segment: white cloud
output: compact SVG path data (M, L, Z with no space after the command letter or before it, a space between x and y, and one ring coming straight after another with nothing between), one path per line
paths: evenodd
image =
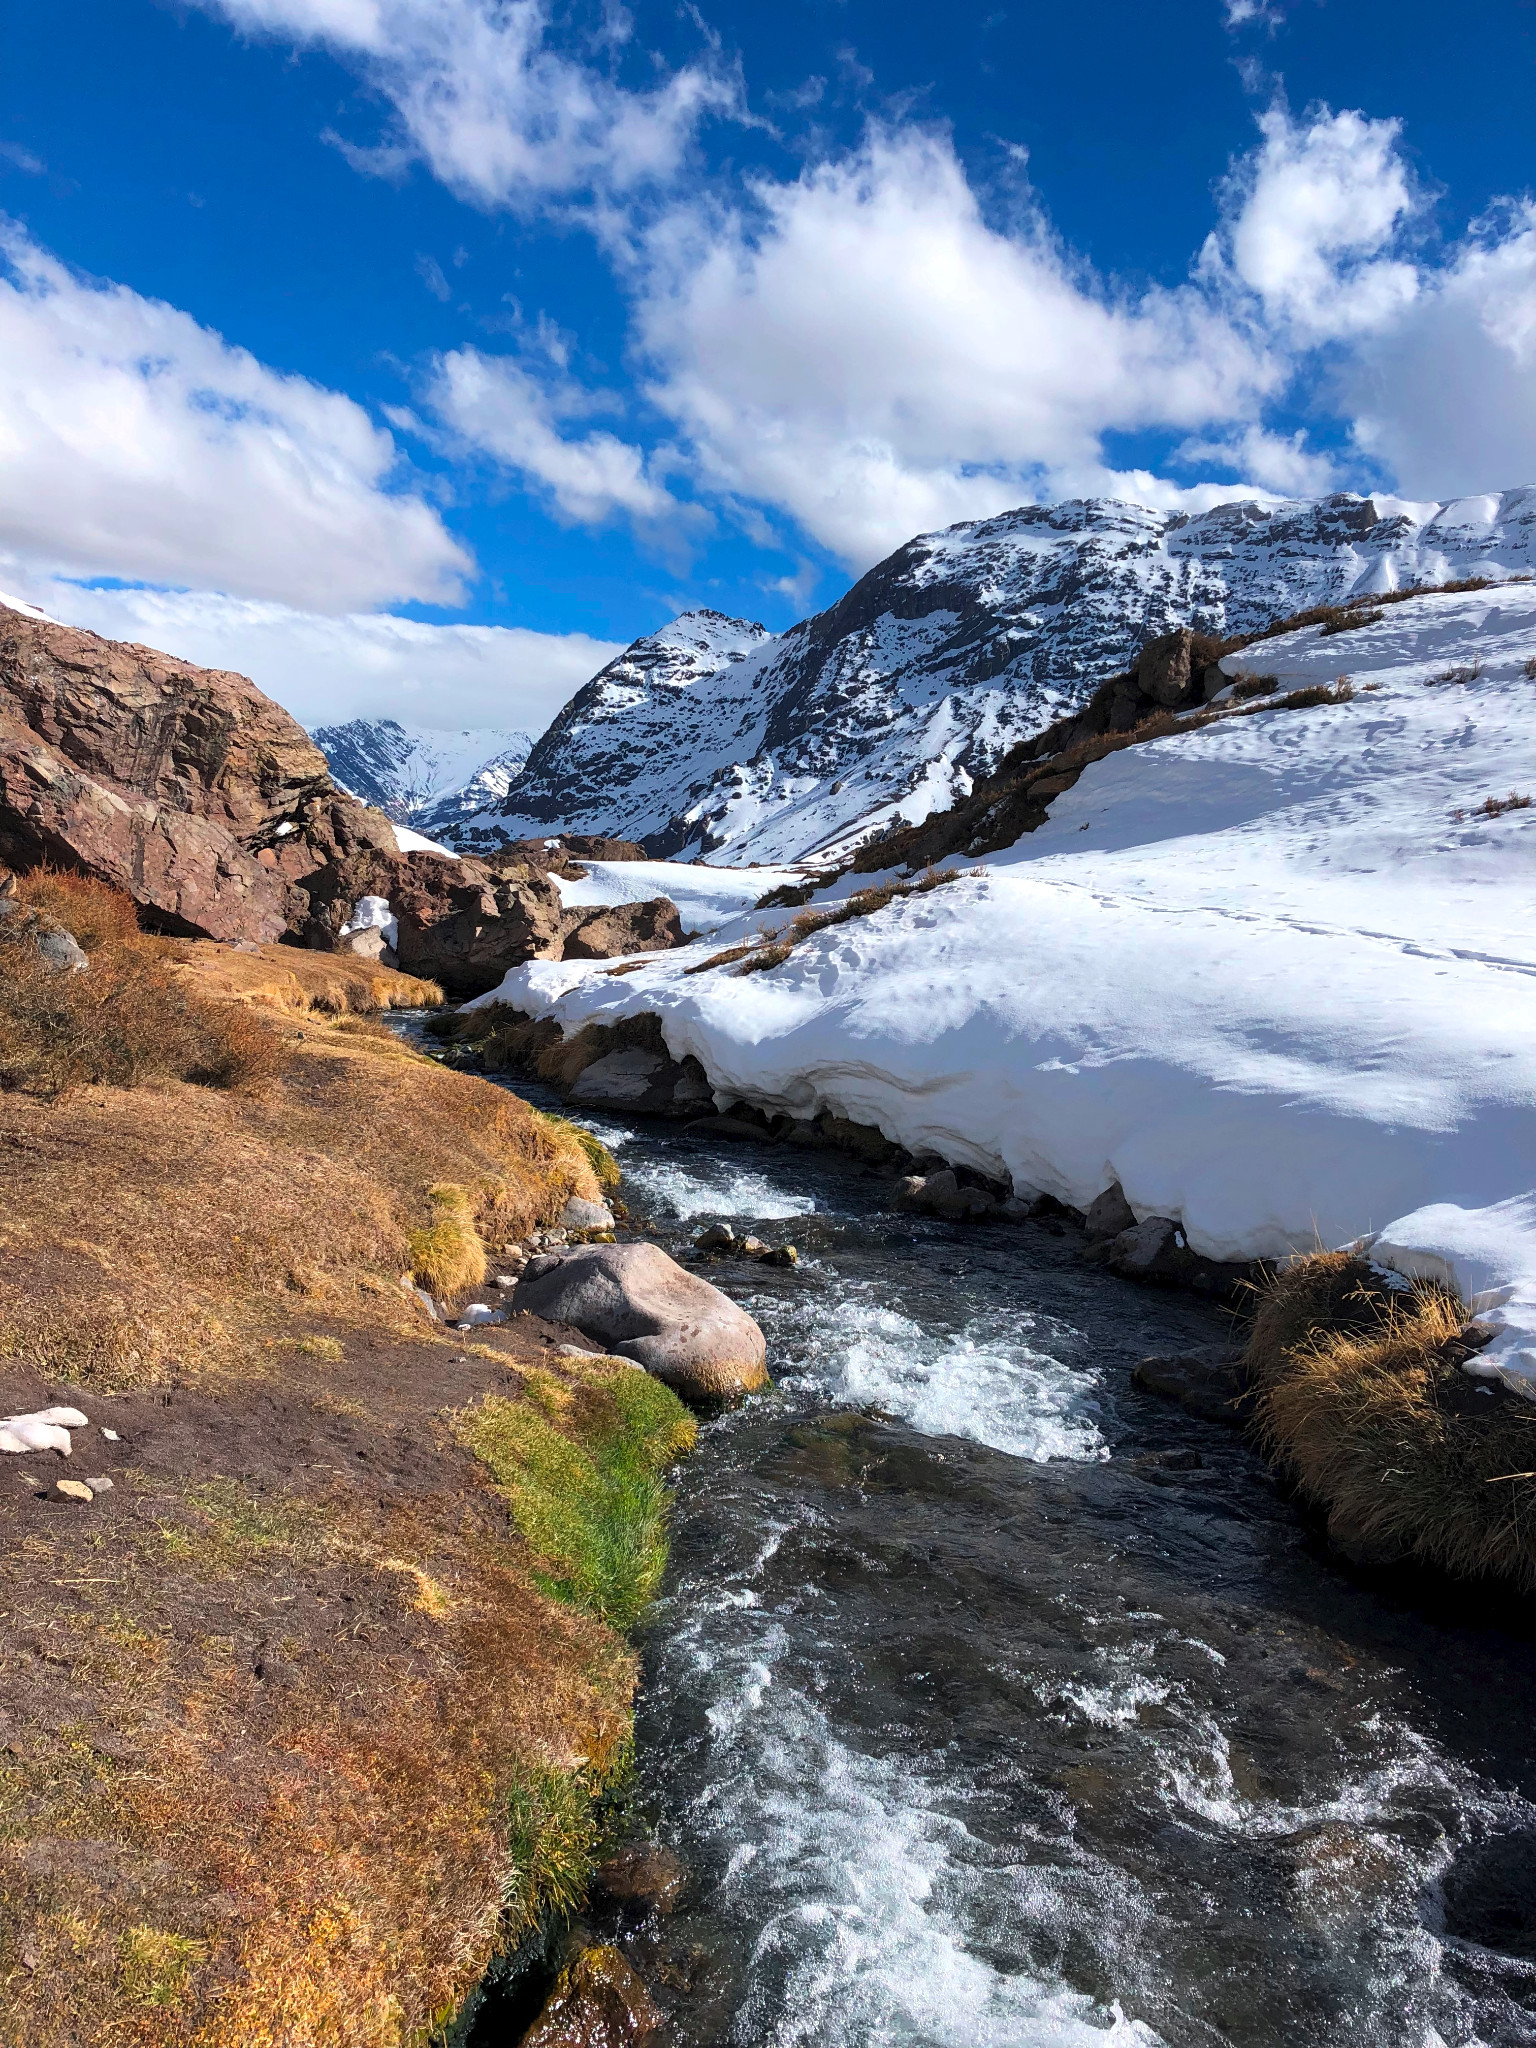
M1177 451L1181 463L1219 463L1268 492L1281 497L1297 498L1322 495L1340 486L1339 466L1335 457L1308 447L1304 428L1285 436L1256 425L1249 425L1224 436L1186 441ZM1229 497L1233 487L1224 487Z
M387 489L398 462L395 444L352 399L266 367L180 311L116 285L84 282L12 227L0 235L0 408L0 544L77 575L211 586L330 611L398 599L455 601L474 564L427 503Z
M1341 403L1354 414L1356 439L1362 448L1385 464L1407 494L1443 498L1530 482L1536 478L1536 201L1524 200L1478 226L1399 318L1355 351L1338 374Z
M1300 341L1314 343L1378 329L1413 301L1420 286L1416 266L1390 253L1395 239L1420 206L1398 149L1401 123L1323 109L1304 125L1296 122L1278 105L1259 117L1263 145L1236 170L1226 195L1231 218L1206 247L1205 268L1256 294L1269 323L1289 328Z
M436 358L426 392L426 405L460 445L488 455L548 497L559 517L579 524L598 524L618 513L644 525L681 518L686 509L648 473L643 451L604 430L566 436L560 421L597 409L604 402L562 376L539 377L510 356L492 357L468 347Z
M525 206L540 200L595 192L610 198L669 180L676 174L702 117L739 110L741 89L710 51L704 60L671 73L650 90L630 91L551 44L546 0L199 0L240 28L330 47L352 57L398 117L398 139L377 150L347 150L357 167L389 172L418 155L447 187L475 203ZM623 20L611 13L605 41L623 40Z
M1194 288L1119 299L1072 265L1037 214L1009 234L989 225L948 141L911 128L872 133L861 153L808 170L793 183L757 183L753 211L678 206L648 232L637 272L639 341L656 370L648 396L679 425L709 486L781 507L852 565L863 565L918 530L1001 510L1051 486L1056 473L1099 466L1104 433L1150 426L1196 427L1248 417L1279 374L1261 347Z
M1283 19L1283 0L1224 0L1227 27L1234 30L1256 23L1273 30Z
M389 716L437 730L490 725L541 731L570 695L620 651L618 646L580 633L559 635L514 628L424 624L382 613L329 616L211 593L89 589L34 573L0 556L0 584L56 618L114 638L138 641L204 666L232 669L247 676L307 726L365 716Z

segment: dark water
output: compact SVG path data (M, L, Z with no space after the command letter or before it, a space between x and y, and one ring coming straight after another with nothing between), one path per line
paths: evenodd
M638 1814L696 1873L687 1909L622 1933L631 1958L668 2008L676 2048L1102 2048L1102 2044L1459 2048L1536 2042L1536 1786L1530 1757L1535 1656L1522 1617L1431 1592L1373 1590L1341 1575L1238 1436L1129 1389L1128 1368L1144 1353L1224 1336L1218 1313L1083 1269L1073 1240L1035 1226L962 1229L881 1213L883 1183L840 1160L780 1149L720 1151L671 1131L592 1120L626 1170L625 1198L674 1251L717 1216L801 1248L798 1272L721 1262L702 1269L749 1306L768 1331L777 1392L708 1427L678 1486L672 1570L644 1638ZM488 2005L473 2040L497 2048L518 2033Z

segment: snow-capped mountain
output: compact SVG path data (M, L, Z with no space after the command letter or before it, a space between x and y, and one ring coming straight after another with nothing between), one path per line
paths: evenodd
M357 718L343 724L316 728L310 735L325 755L335 780L353 794L383 810L392 820L433 837L455 838L463 819L501 803L533 744L527 733L508 729L469 729L453 732L406 726L394 720Z
M779 861L836 851L898 814L914 822L961 796L1014 744L1081 702L1098 680L1126 666L1145 639L1183 623L1217 634L1250 630L1308 605L1381 589L1536 570L1536 488L1437 504L1345 494L1272 506L1236 501L1190 517L1102 499L1032 507L918 537L868 573L834 606L775 638L758 625L697 611L638 641L573 698L536 746L501 807L472 821L482 832L517 837L563 828L642 839L653 854Z

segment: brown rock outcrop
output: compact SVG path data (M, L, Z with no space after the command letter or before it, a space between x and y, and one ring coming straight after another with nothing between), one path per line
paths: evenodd
M566 959L589 959L669 949L685 943L679 911L669 898L660 897L637 903L600 907L577 913L575 922L567 926L562 957Z
M388 820L335 791L321 755L292 718L241 676L196 667L150 649L47 623L0 606L0 859L22 868L49 861L95 873L134 896L153 925L182 935L267 941L290 932L305 910L292 885L330 859L361 846L394 847Z

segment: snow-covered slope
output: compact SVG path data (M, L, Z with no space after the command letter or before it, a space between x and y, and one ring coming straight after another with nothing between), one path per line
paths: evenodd
M392 719L359 719L314 729L311 735L326 757L334 778L347 790L384 811L393 821L439 837L455 840L463 820L503 800L533 744L527 733L508 729L433 730L403 725Z
M634 839L650 837L664 829L675 800L757 745L755 656L774 643L765 626L704 609L687 612L656 633L638 639L573 697L534 747L505 804L475 824L517 838L563 829Z
M917 538L864 577L838 604L773 640L760 627L697 612L638 642L573 699L536 747L501 816L476 821L514 837L563 827L644 839L653 853L780 861L839 850L899 813L914 822L966 793L1010 745L1079 703L1095 682L1125 666L1146 638L1185 622L1218 634L1253 629L1289 612L1356 593L1536 568L1536 488L1437 505L1346 495L1273 507L1235 501L1194 518L1101 500L1032 507Z
M498 995L567 1024L654 1011L675 1054L697 1055L722 1096L870 1121L908 1146L997 1173L1081 1207L1118 1179L1138 1214L1178 1218L1196 1250L1221 1259L1270 1254L1384 1231L1378 1254L1405 1269L1448 1271L1505 1331L1485 1359L1536 1375L1536 806L1500 808L1510 792L1536 798L1536 584L1406 601L1341 641L1311 629L1265 642L1263 664L1288 686L1353 674L1354 700L1304 709L1265 708L1111 755L1088 768L1038 831L951 884L810 938L770 972L686 974L714 946L765 921L759 912L618 979L587 963L535 963L510 974Z

